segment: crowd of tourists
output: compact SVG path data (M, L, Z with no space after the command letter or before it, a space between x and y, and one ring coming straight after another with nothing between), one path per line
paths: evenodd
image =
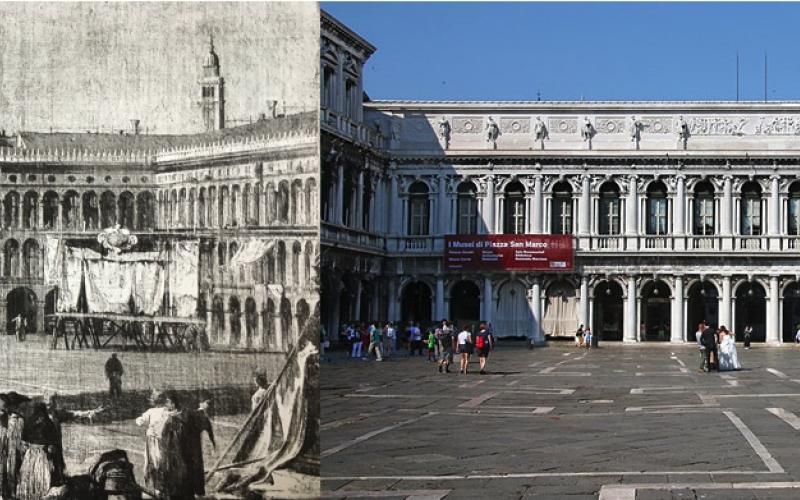
M450 366L454 361L454 355L459 355L460 365L460 373L468 373L469 358L476 353L479 358L480 373L486 373L486 365L489 354L496 346L496 339L491 322L482 322L477 325L467 322L460 324L458 330L452 321L445 320L422 327L419 322L408 322L403 328L392 322L381 324L377 322L355 323L343 324L339 332L339 345L344 346L346 355L354 359L382 361L391 356L426 356L427 361L436 364L439 372L450 373ZM324 350L330 348L330 340L324 330L321 335L321 344Z

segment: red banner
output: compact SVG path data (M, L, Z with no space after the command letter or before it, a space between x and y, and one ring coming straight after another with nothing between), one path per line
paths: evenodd
M559 271L572 271L574 258L573 237L569 235L447 235L445 242L445 269L449 271L516 270Z

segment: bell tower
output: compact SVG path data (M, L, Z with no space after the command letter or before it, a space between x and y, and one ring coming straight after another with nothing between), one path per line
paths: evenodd
M218 130L225 128L224 109L224 80L220 75L220 70L219 59L214 50L213 35L209 35L209 45L208 54L204 57L202 78L198 82L201 88L201 95L200 106L204 125L206 131Z

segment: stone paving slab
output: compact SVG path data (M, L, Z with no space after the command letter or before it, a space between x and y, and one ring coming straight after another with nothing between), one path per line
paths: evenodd
M649 483L712 483L790 481L800 480L800 464L795 465L800 433L791 426L787 411L800 418L800 381L800 352L791 347L738 349L745 370L726 373L699 373L699 356L695 345L654 344L630 346L606 343L599 349L578 349L565 343L529 350L522 344L504 340L490 358L489 375L477 375L477 363L470 365L471 374L441 374L422 358L398 356L382 363L345 359L334 352L322 369L322 464L323 490L379 491L393 489L408 491L449 490L445 498L596 498L603 485ZM735 490L745 498L765 498L766 490ZM645 495L682 495L682 490L637 492L635 498ZM724 493L710 489L711 498L725 498ZM775 490L779 498L792 492Z

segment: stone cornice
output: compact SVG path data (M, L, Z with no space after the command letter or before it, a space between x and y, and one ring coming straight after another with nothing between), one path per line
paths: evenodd
M426 101L404 100L373 100L364 104L365 108L381 111L410 111L455 112L464 113L471 112L494 113L501 112L562 113L572 111L581 113L608 112L635 112L640 113L689 111L696 112L800 112L800 101L775 101L771 102L747 101L578 101Z
M324 10L320 9L321 17L321 26L323 34L327 31L334 34L350 46L364 53L364 60L368 59L377 49L362 37L350 29L329 13Z

